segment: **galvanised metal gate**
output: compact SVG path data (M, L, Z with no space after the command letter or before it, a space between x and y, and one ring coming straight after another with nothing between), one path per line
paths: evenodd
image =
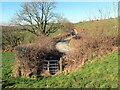
M47 71L51 73L49 74L54 74L60 70L60 67L59 60L44 60L44 70L49 70Z

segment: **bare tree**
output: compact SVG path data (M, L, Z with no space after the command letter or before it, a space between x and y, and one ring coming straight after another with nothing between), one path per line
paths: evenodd
M104 10L101 8L102 9L98 9L99 15L100 15L99 19L105 19L110 18L111 14L111 8L106 6L107 7L104 7L108 9Z
M117 0L113 0L113 7L114 15L117 17L119 13L119 10L118 12L119 9L118 10L119 6L120 1L118 2L115 1Z
M55 13L53 13L53 9L57 6L55 6L55 2L26 2L22 4L22 8L17 14L18 18L17 19L17 24L24 26L25 29L34 34L38 36L38 35L43 34L47 35L51 32L54 32L56 28L55 25L54 20L55 22Z

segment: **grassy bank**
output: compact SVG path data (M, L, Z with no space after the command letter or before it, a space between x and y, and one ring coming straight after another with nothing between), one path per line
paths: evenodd
M111 19L106 19L100 20L88 21L76 23L75 25L77 25L86 30L85 31L85 32L87 36L94 37L98 36L99 37L111 36L118 35L118 18L113 18Z
M94 60L87 63L82 67L78 69L78 72L74 72L69 74L70 73L56 75L52 76L43 76L39 77L36 79L30 79L18 77L19 78L14 78L9 75L11 74L14 62L14 54L11 52L5 52L7 53L2 53L2 63L3 69L2 67L3 83L3 88L94 88L117 88L118 86L118 53L112 53L100 58ZM120 53L119 54L120 56Z

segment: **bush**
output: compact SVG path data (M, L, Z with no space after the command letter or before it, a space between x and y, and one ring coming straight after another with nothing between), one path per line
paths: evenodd
M43 72L43 60L48 59L49 59L49 57L54 55L55 56L58 58L60 58L61 53L60 53L54 48L55 42L50 38L43 35L42 35L38 37L35 43L30 44L22 45L17 46L14 51L15 53L15 63L12 76L16 77L18 76L22 76L29 77L34 74L39 75Z
M89 60L91 61L89 62L93 62L95 58L98 58L103 56L112 52L116 52L117 50L117 46L119 45L118 42L118 38L117 36L113 36L109 37L111 36L104 38L95 38L97 37L86 38L88 37L84 38L84 34L82 37L80 35L81 39L72 39L69 43L70 46L74 48L74 50L73 50L63 57L62 58L64 71L67 72L69 72L77 70L77 68L82 66L83 65Z

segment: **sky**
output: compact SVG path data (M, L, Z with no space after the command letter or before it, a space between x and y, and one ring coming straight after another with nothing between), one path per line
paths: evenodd
M110 13L110 17L116 17L114 10L113 3L114 2L57 2L56 5L55 13L62 15L63 17L68 19L71 22L75 23L77 22L89 20L89 18L94 19L96 17L100 16L99 10L100 10L104 13L102 14L106 13L106 15L109 11ZM0 2L0 6L2 6L2 11L0 8L0 12L2 12L2 14L0 14L0 24L7 25L8 25L9 22L10 24L11 19L16 16L16 10L17 12L20 8L21 10L21 3L23 2Z

